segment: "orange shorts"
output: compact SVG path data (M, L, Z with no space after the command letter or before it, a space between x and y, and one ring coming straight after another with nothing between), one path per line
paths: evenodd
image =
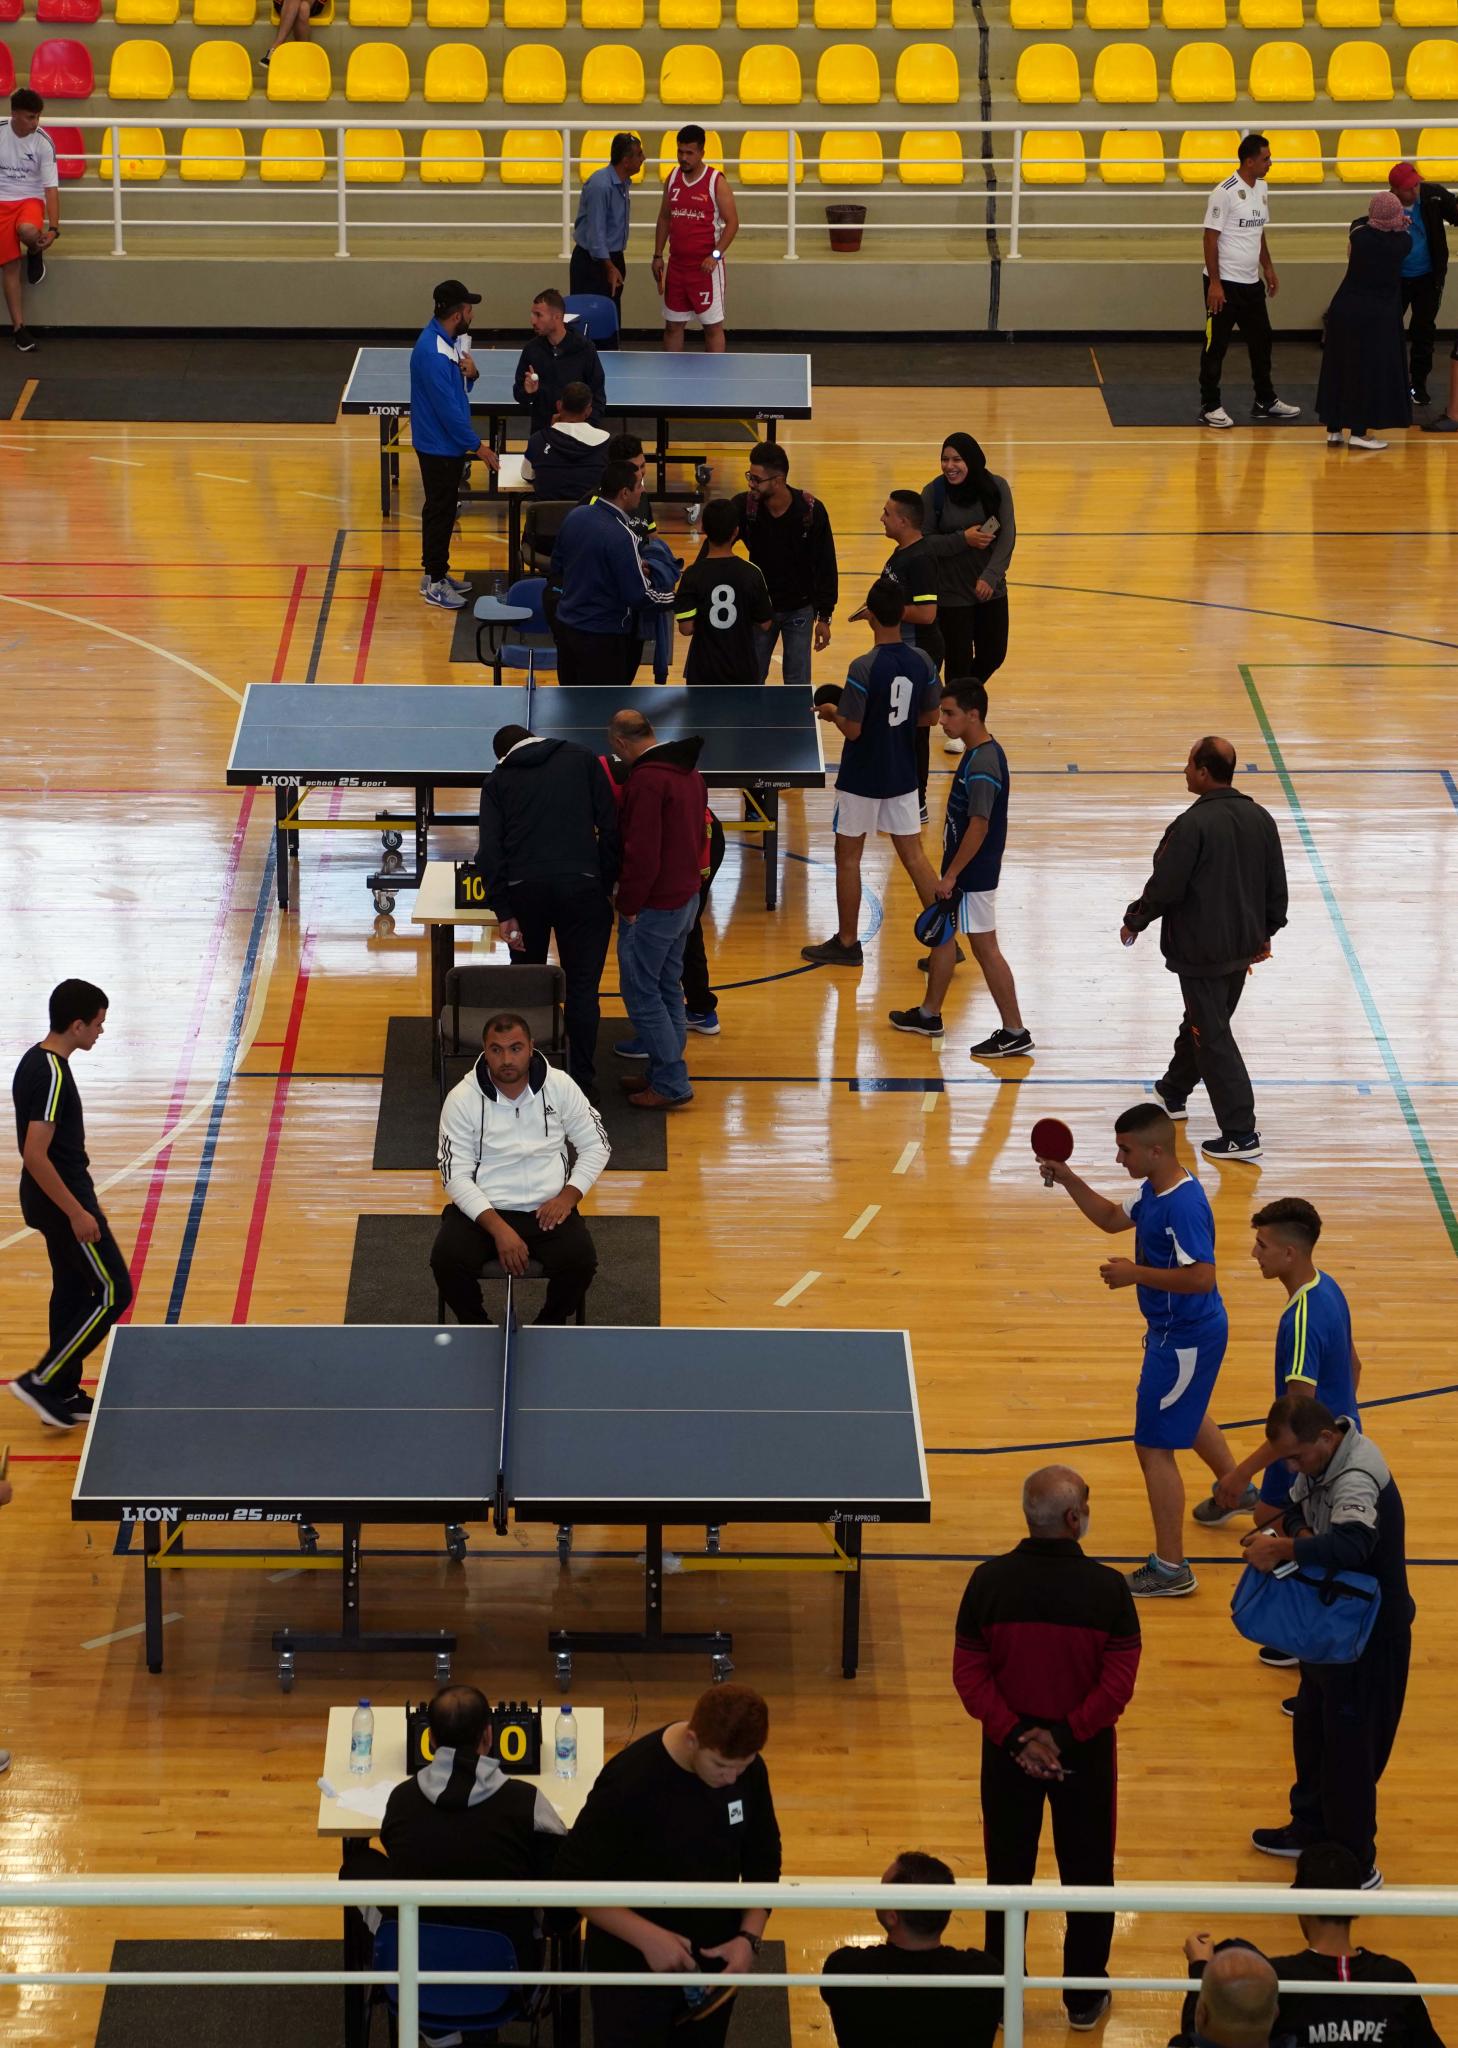
M22 251L16 230L19 225L26 223L41 229L45 222L45 205L40 199L28 198L13 202L0 202L0 264L7 264L18 260Z

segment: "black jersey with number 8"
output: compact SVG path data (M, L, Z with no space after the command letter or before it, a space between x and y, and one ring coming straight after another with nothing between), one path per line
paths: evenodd
M734 556L701 559L684 571L674 605L677 621L693 620L684 678L689 685L746 685L759 683L763 623L771 618L771 604L762 571L748 562Z

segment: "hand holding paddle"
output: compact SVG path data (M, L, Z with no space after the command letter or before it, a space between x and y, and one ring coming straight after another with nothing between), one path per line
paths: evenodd
M1033 1153L1045 1186L1063 1184L1068 1177L1067 1164L1075 1147L1072 1129L1059 1119L1043 1118L1034 1123L1030 1136Z

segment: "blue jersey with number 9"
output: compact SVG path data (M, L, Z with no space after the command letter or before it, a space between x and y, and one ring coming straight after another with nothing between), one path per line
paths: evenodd
M895 797L916 791L918 784L915 735L920 719L939 705L940 687L933 664L924 652L905 643L877 647L851 662L838 709L843 717L861 726L859 738L846 741L835 786L840 791L875 798Z

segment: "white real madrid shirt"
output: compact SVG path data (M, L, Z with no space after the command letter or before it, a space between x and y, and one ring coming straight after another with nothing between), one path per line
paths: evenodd
M1258 281L1261 242L1269 221L1267 184L1263 178L1250 187L1237 171L1229 176L1209 195L1203 227L1218 234L1218 263L1221 282L1248 284Z

